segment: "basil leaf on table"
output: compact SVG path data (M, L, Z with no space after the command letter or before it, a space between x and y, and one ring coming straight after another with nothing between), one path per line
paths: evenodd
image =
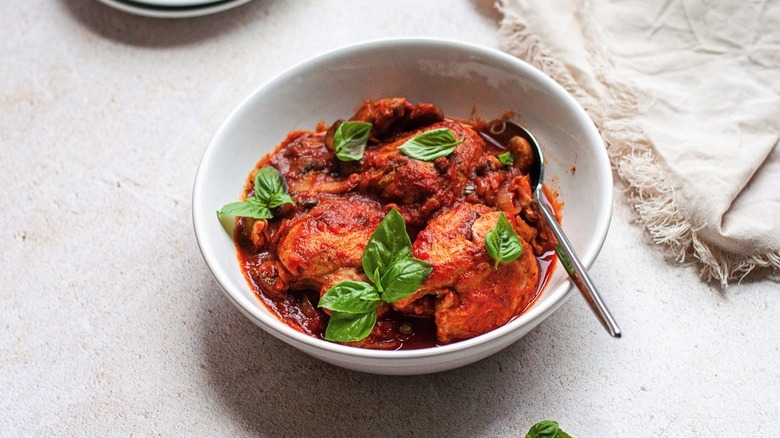
M364 152L372 127L371 123L356 121L345 121L339 125L334 135L333 142L337 158L342 161L357 161L363 158Z
M409 157L424 161L431 161L437 158L451 154L459 144L465 141L456 139L452 131L447 128L439 128L423 132L408 140L399 148L400 152Z
M499 216L496 226L488 232L485 238L485 245L488 253L495 261L494 268L497 269L500 262L508 263L517 259L522 253L522 243L502 211Z
M395 261L380 279L384 289L382 293L383 300L390 303L406 298L413 294L422 284L432 271L431 265L421 260L414 258L404 258Z
M342 281L329 289L320 299L318 307L323 307L336 312L359 314L367 313L375 310L380 305L381 301L380 295L374 286L364 282L346 281Z
M550 420L544 420L533 425L527 434L525 438L573 438L565 432L561 430L559 425L557 422Z
M365 274L372 281L379 291L383 291L384 286L381 282L382 277L396 259L411 257L411 242L406 231L405 221L397 210L392 209L385 217L370 237L363 254L362 263Z
M360 314L356 314L339 312L334 312L331 316L324 336L326 340L341 342L352 342L361 340L367 337L370 333L377 320L377 315L375 310L370 312Z
M511 152L508 151L497 155L497 159L498 159L500 163L507 167L511 167L513 165L514 161Z

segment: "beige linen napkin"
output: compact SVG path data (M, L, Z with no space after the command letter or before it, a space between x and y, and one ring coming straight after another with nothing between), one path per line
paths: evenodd
M535 65L567 88L587 110L602 133L618 175L627 185L637 216L654 240L681 261L697 260L705 278L718 280L723 286L762 266L761 274L780 270L780 41L780 0L761 1L625 0L549 0L542 2L527 0L500 0L498 7L504 14L501 28L504 50Z

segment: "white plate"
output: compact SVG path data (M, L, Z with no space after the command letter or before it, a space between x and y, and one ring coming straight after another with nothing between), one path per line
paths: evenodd
M210 1L202 5L186 6L160 6L148 4L148 2L117 0L98 0L107 5L123 11L138 15L160 18L188 18L212 14L227 10L241 5L247 3L252 0L236 0ZM199 2L199 0L188 0L187 3ZM176 0L167 0L169 4Z

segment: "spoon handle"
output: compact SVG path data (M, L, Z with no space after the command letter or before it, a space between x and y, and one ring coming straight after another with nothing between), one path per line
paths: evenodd
M621 337L621 332L619 327L604 303L581 262L575 253L571 244L558 223L553 213L547 205L541 201L540 194L535 192L536 202L543 214L549 226L555 235L559 243L556 250L563 266L571 279L580 291L585 300L593 312L610 335L617 338Z

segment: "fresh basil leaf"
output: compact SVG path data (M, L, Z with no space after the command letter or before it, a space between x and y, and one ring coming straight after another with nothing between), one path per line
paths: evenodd
M254 180L254 197L258 200L264 203L270 208L278 207L286 203L294 203L294 201L287 192L282 175L274 168L270 166L265 166L257 171Z
M273 216L271 209L276 208L288 203L293 204L295 203L294 199L287 193L283 177L274 167L266 166L257 171L254 178L253 196L247 198L246 201L227 204L217 212L218 216L234 216L247 217L259 219L271 219Z
M365 282L342 281L329 289L320 299L318 307L323 307L333 311L354 314L361 314L373 311L381 304L381 299L379 294L375 287Z
M356 121L345 121L338 126L333 138L334 148L338 159L342 161L357 161L363 158L364 152L372 127L371 123Z
M220 223L223 228L229 237L234 238L234 233L236 226L236 220L234 216L220 214L220 211L217 211L217 216Z
M485 238L485 243L488 254L495 260L494 268L497 269L500 262L508 263L517 259L522 253L522 243L502 211L499 216L495 227L488 232Z
M287 193L283 192L284 193L278 193L273 195L268 202L268 208L275 208L281 206L285 204L294 204L295 202L293 198Z
M397 210L392 209L384 218L370 237L363 254L362 265L365 273L374 284L379 292L383 292L384 286L381 280L388 268L392 265L394 261L403 258L411 257L411 242L406 230L405 221Z
M230 203L224 206L217 212L218 216L231 216L248 217L258 219L269 219L273 217L269 209L263 205L255 201L250 200L248 201L236 202Z
M456 139L452 131L447 128L438 128L421 133L407 141L399 148L400 152L409 157L425 161L431 161L437 158L451 154L459 144L465 141Z
M500 163L507 167L511 167L513 165L514 161L513 157L511 153L511 152L507 151L496 156Z
M559 423L551 420L544 420L533 425L527 434L525 438L572 438L572 437L560 429Z
M557 434L560 429L559 425L557 422L550 420L543 420L533 425L527 434L525 438L556 438Z
M345 342L352 342L361 340L367 337L371 332L377 320L377 314L375 310L361 314L355 314L338 312L334 312L331 316L323 338L330 341Z
M404 258L395 261L384 274L381 279L381 283L384 288L382 295L383 300L390 303L406 298L413 294L422 284L432 272L432 266L424 261L414 258Z
M371 235L364 251L362 262L364 272L375 285L363 282L345 281L332 286L322 297L318 306L333 310L324 336L327 341L349 342L361 340L369 335L377 319L376 309L383 302L392 302L407 297L416 291L432 271L432 267L423 261L411 257L411 243L407 233L404 217L393 208L383 219Z

